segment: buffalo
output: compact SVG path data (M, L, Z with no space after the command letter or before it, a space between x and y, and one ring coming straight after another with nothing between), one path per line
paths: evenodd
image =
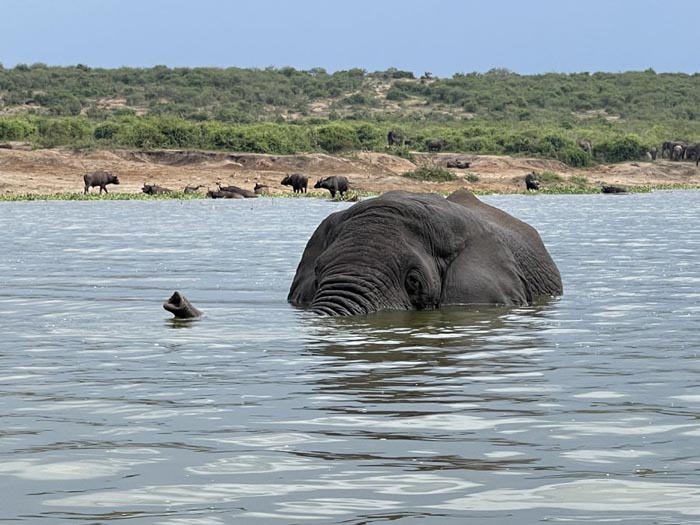
M232 199L241 199L245 198L241 193L236 192L221 190L209 190L206 195L207 198L217 199L221 198Z
M297 173L289 175L286 175L281 182L282 185L288 186L292 186L294 193L303 193L307 192L308 182L308 178L302 174Z
M253 192L257 195L264 195L269 194L269 188L267 185L257 182L256 181Z
M446 164L447 168L466 169L470 168L471 164L471 162L463 160L464 159L449 159Z
M601 190L602 193L611 194L616 194L627 193L627 188L622 186L614 185L602 185Z
M331 198L335 198L336 193L339 193L341 197L347 192L349 185L348 179L344 176L329 176L318 180L314 186L314 188L321 188L326 189L331 193Z
M525 178L526 189L530 191L538 191L540 187L540 182L534 172L526 175Z
M110 172L102 171L97 171L95 172L84 174L84 193L87 194L90 187L100 186L99 194L103 192L108 193L106 186L108 184L120 184L118 177Z
M443 139L438 139L436 140L430 140L426 141L427 152L439 152L447 146L447 142Z
M233 185L229 186L221 186L221 184L218 184L219 188L219 192L229 193L233 194L237 194L244 198L255 198L258 196L255 192L238 187ZM239 198L237 197L231 197L234 198Z
M162 187L155 184L150 184L144 183L142 190L143 193L149 195L160 195L170 193L174 191L168 188Z

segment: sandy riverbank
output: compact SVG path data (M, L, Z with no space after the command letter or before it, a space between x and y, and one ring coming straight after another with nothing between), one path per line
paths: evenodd
M120 186L109 186L111 191L139 194L144 183L151 183L181 191L187 185L202 185L201 191L231 184L250 189L258 182L268 185L272 193L291 193L291 188L279 184L286 173L303 173L309 177L310 189L317 178L330 175L346 175L355 191L379 193L394 189L422 192L441 191L446 192L463 187L486 192L510 193L524 191L524 177L528 172L555 172L565 180L572 177L585 177L591 185L651 186L672 185L700 185L700 170L691 162L673 162L666 160L630 162L579 169L569 167L557 161L532 158L444 153L436 154L415 153L415 162L383 153L360 152L345 156L332 156L323 154L273 155L171 150L158 151L102 150L79 151L67 149L33 149L20 145L13 145L12 149L0 148L0 195L79 193L83 191L83 175L88 171L105 170L117 174L121 182ZM469 169L450 169L457 177L456 181L442 183L424 182L403 178L402 174L419 166L446 166L448 161L457 158L470 163Z

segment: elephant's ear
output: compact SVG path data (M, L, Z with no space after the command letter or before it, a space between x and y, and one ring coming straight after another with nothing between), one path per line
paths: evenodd
M463 304L487 304L524 305L531 301L524 275L512 252L504 243L490 235L480 235L469 242L450 263L443 277L441 302L443 306Z

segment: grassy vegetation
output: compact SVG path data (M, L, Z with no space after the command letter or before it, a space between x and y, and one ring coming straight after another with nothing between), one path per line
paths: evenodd
M436 182L448 182L457 180L457 177L450 171L440 167L429 167L421 167L403 174L404 177L416 180Z
M456 74L450 78L414 78L412 73L393 69L371 73L358 69L328 73L320 67L303 72L292 68L245 69L235 68L134 68L102 69L79 65L64 68L22 64L8 70L0 66L0 141L26 141L38 147L120 147L142 149L181 148L283 154L306 152L342 153L360 150L385 151L410 159L413 151L425 151L428 139L445 139L447 152L520 155L557 159L573 167L640 159L650 147L672 139L700 140L700 74L658 74L651 70L640 72L521 75L502 69L481 73ZM388 147L385 139L389 130L399 130L411 144ZM577 144L583 139L593 144L590 152Z
M135 193L117 193L113 192L106 195L75 193L47 194L38 194L30 193L15 195L0 195L0 202L39 201L100 201L109 200L113 201L134 200L170 200L174 199L189 200L206 198L205 194L187 194L176 192L153 196ZM601 186L590 184L580 178L573 177L553 185L544 186L537 192L518 192L533 195L539 194L558 195L601 194ZM698 190L698 185L676 184L633 186L627 188L627 193L645 193L656 191ZM296 193L287 192L262 195L258 198L319 198L328 199L330 195L326 192L320 192ZM343 197L337 196L333 201L346 202L352 202L366 198L378 196L380 194L373 192L360 192L354 191L347 194ZM475 188L470 190L477 195L493 195L494 191ZM451 192L443 193L447 195Z
M82 193L69 193L44 194L29 193L12 195L0 195L0 201L64 201L98 201L109 200L113 201L132 200L168 200L173 199L188 200L205 198L205 195L200 193L192 193L174 192L163 194L153 195L149 195L142 193L125 193L111 192L107 194L91 193L86 194Z

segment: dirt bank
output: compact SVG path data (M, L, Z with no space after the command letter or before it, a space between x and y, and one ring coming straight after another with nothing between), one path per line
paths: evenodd
M119 176L122 185L109 187L113 191L139 194L144 183L152 183L181 191L185 185L203 185L202 191L216 188L217 183L224 185L232 184L251 189L256 181L267 184L273 193L287 193L292 189L278 184L285 174L299 172L308 176L311 184L319 177L331 175L346 175L356 191L380 192L396 189L424 192L447 191L462 187L495 192L524 192L524 176L530 172L550 171L559 174L562 178L585 177L592 184L611 184L633 186L678 184L700 185L700 171L692 162L674 162L663 160L603 165L585 169L575 169L551 160L502 156L416 153L414 162L383 153L358 152L347 156L333 156L322 154L283 155L243 154L216 152L169 150L151 151L106 150L80 151L65 149L45 149L33 150L21 144L12 144L0 150L0 195L13 195L29 193L47 194L83 192L83 174L89 171L104 170L113 172ZM448 161L456 159L471 163L467 169L451 169L458 177L457 181L444 183L422 182L404 178L402 174L419 166L447 166Z

